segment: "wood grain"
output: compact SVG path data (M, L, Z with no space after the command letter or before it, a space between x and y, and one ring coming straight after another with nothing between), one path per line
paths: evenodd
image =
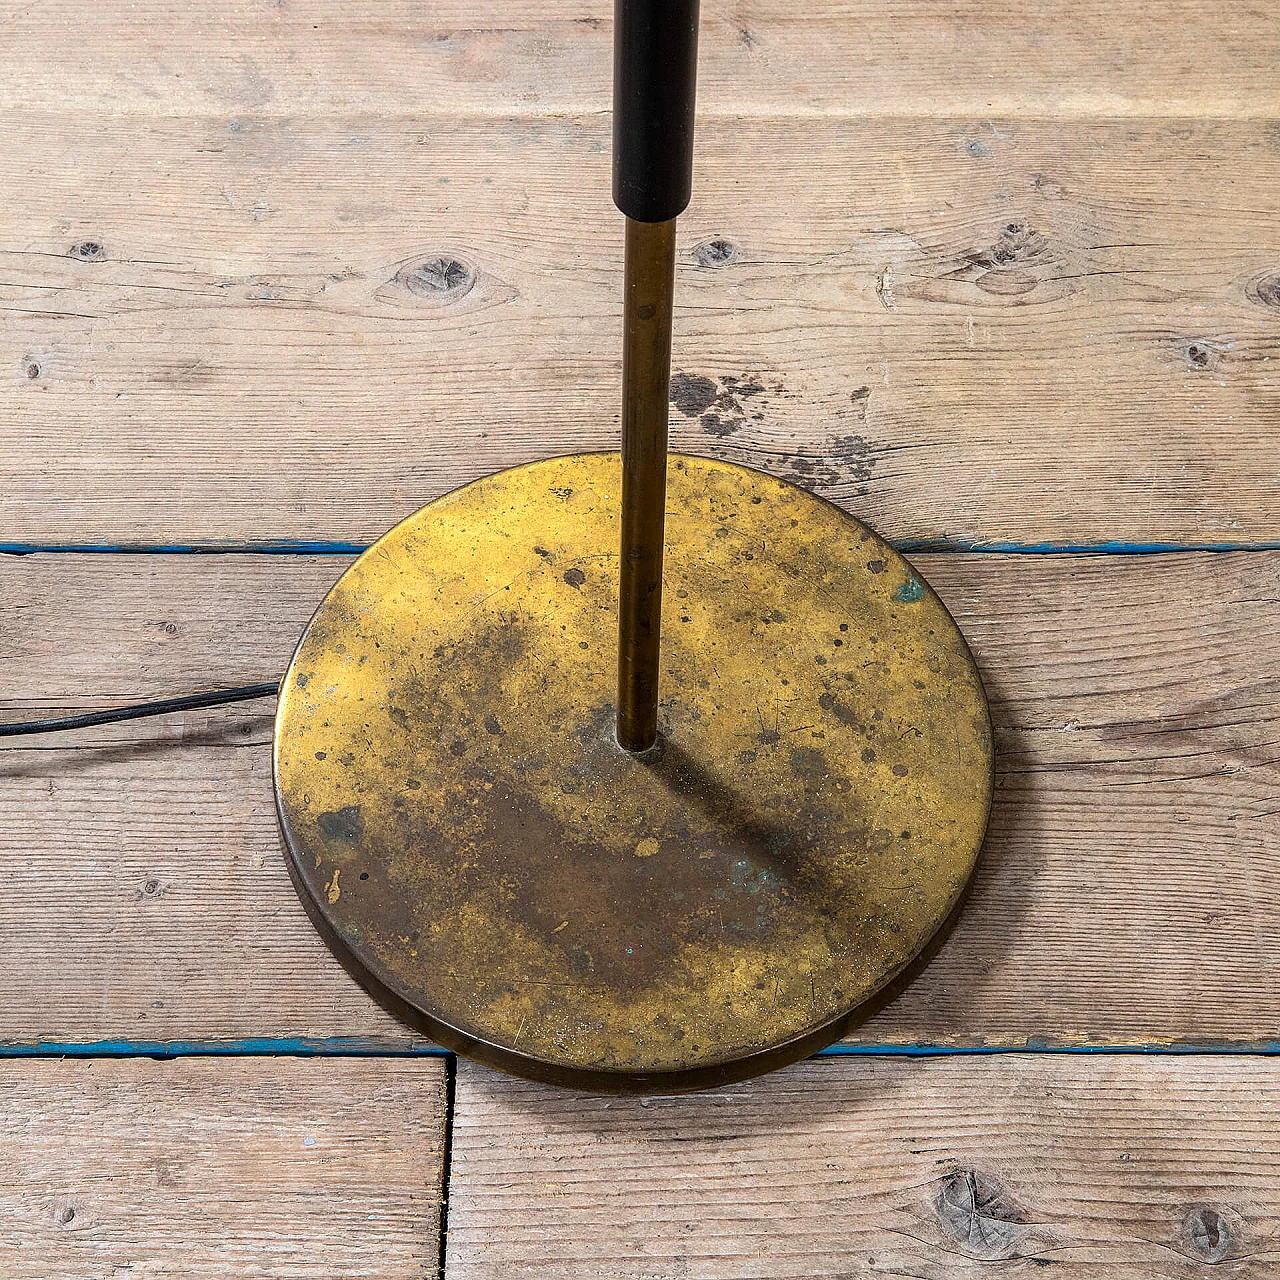
M131 1278L149 1276L310 1278L332 1276L417 1280L438 1274L445 1066L438 1060L203 1059L162 1061L139 1059L0 1064L0 1265L6 1280L51 1280L55 1277Z
M918 558L971 640L993 702L1000 778L991 832L970 900L941 953L901 996L856 1033L863 1042L1001 1045L1274 1040L1280 1014L1280 830L1276 813L1280 646L1272 621L1280 598L1280 552L1112 557L945 555ZM296 900L282 862L270 786L270 704L104 728L73 737L5 741L0 753L0 968L11 996L0 1008L0 1042L405 1035L348 980L317 939ZM303 622L344 563L339 557L42 555L0 562L0 651L5 657L7 715L104 704L196 688L269 679L281 671Z
M13 1L3 13L0 102L7 111L33 106L71 112L313 115L354 110L427 115L446 109L495 114L608 110L613 6L606 0L435 0L431 3L312 0L250 5L223 0L183 8L157 0L87 6L73 0ZM1153 0L1140 8L1083 0L1054 5L1038 0L876 3L871 0L830 0L801 7L782 0L711 0L702 7L699 106L703 114L770 112L1000 116L1007 114L1277 116L1280 100L1271 71L1280 56L1280 28L1272 8L1255 0L1210 13L1190 0Z
M12 426L0 464L6 499L0 542L167 544L300 540L370 541L427 500L481 474L546 455L616 446L620 368L621 224L609 201L608 118L102 118L20 114L0 136L0 176L24 197L6 206L0 231L0 410ZM909 120L769 117L709 120L699 139L695 204L681 221L673 444L789 476L871 519L888 537L913 541L1245 543L1280 539L1280 490L1274 455L1280 340L1280 142L1271 122L1159 120Z
M0 13L0 375L0 544L150 546L369 541L429 498L494 468L616 441L621 231L608 199L610 0L304 0L105 3L12 0ZM673 443L797 479L907 543L1280 542L1275 458L1280 176L1280 23L1270 5L1152 4L704 0L695 203L681 223ZM706 1097L631 1102L558 1095L462 1065L451 1198L449 1276L763 1280L879 1273L943 1279L1050 1265L1083 1279L1275 1274L1280 1104L1271 1060L1037 1055L919 1060L828 1059ZM949 556L921 560L975 644L996 714L1001 782L988 849L964 915L930 967L857 1033L863 1043L1016 1046L1274 1040L1280 1008L1277 845L1280 553L1133 558ZM0 1045L351 1038L355 1046L421 1046L349 982L316 938L288 885L270 796L269 702L0 747ZM435 1275L445 1103L442 1064L431 1059L0 1061L0 1271L7 1277ZM1 716L67 710L275 676L342 558L43 556L0 563Z
M1213 1264L1247 1280L1273 1276L1280 1265L1280 1073L1269 1059L1014 1056L978 1059L812 1060L756 1082L708 1094L647 1100L605 1099L542 1089L460 1063L452 1151L446 1279L765 1280L903 1276L926 1280L1032 1274L1038 1266L1071 1280L1119 1280L1136 1274L1161 1280L1202 1280Z

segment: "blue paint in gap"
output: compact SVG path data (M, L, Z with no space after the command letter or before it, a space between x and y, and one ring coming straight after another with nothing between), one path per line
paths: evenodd
M335 1038L254 1038L196 1041L181 1040L151 1041L125 1039L81 1042L0 1043L0 1058L150 1058L266 1056L343 1057L452 1057L451 1052L435 1044L369 1037L339 1037ZM816 1053L817 1058L855 1057L914 1058L1032 1054L1067 1056L1157 1055L1162 1056L1216 1055L1280 1056L1280 1041L1220 1042L1114 1045L1059 1045L1033 1038L1024 1044L1003 1046L952 1046L921 1043L892 1044L838 1043Z
M1021 543L1006 541L943 538L939 539L889 539L896 550L913 555L956 553L1019 555L1098 555L1131 556L1200 552L1215 553L1280 551L1280 540L1242 543L1184 542L1128 542L1122 541ZM21 556L41 554L212 555L248 554L286 556L355 556L367 550L370 544L348 541L273 539L242 543L225 542L153 544L0 542L0 555Z
M994 1046L955 1046L920 1044L838 1043L819 1051L814 1057L907 1057L992 1056L1010 1054L1032 1054L1066 1056L1110 1056L1137 1055L1181 1056L1194 1055L1229 1055L1280 1056L1280 1041L1192 1042L1079 1045L1061 1045L1033 1038L1022 1045Z
M149 1041L125 1039L84 1042L41 1041L32 1043L0 1043L0 1058L95 1058L134 1057L173 1058L195 1056L303 1056L432 1057L449 1056L449 1051L433 1044L361 1037L334 1038L257 1038L199 1041Z
M977 541L949 539L890 539L891 544L899 551L907 554L964 553L1022 555L1096 555L1129 556L1203 552L1212 553L1280 551L1280 540L1243 543L1181 542L1128 542L1124 541L1019 543L989 540Z
M137 544L79 543L58 544L54 543L0 542L0 555L22 556L40 554L202 555L245 554L318 556L335 555L357 555L368 549L369 544L341 541L280 539L245 543Z

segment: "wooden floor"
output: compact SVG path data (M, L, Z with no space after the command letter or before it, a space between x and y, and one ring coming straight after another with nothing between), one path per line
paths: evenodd
M456 1062L406 1031L355 988L312 933L283 868L270 790L270 703L0 745L0 1276L20 1278L193 1276L677 1280L1024 1275L1046 1264L1073 1280L1280 1276L1280 122L1280 17L1270 4L870 0L704 0L695 201L679 226L674 445L770 470L835 499L916 557L969 636L992 699L999 759L995 819L970 903L936 960L837 1050L763 1080L702 1095L625 1101L564 1094ZM622 226L608 199L611 6L604 0L12 1L0 18L0 672L5 719L277 678L316 601L359 549L421 503L494 468L617 440Z

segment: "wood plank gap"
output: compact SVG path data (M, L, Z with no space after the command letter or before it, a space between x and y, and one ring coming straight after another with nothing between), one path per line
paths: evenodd
M110 1058L143 1057L158 1059L172 1059L188 1057L386 1057L391 1058L452 1057L451 1052L431 1042L410 1040L406 1030L406 1040L387 1037L245 1038L230 1040L144 1040L118 1039L76 1042L42 1041L25 1042L13 1041L0 1044L0 1059L33 1058Z
M902 553L914 555L957 554L1028 555L1146 555L1204 553L1263 552L1280 550L1280 540L1233 542L1135 542L1120 540L1097 542L1048 542L1030 543L953 538L920 540L889 538L889 544ZM73 544L0 543L0 556L22 557L43 554L138 555L217 555L352 556L362 554L371 544L337 541L298 541L283 540L264 543L122 545Z
M375 1057L398 1058L439 1057L452 1062L457 1056L442 1046L428 1042L407 1043L371 1037L300 1038L269 1038L222 1041L152 1041L112 1040L77 1042L12 1042L0 1044L0 1059L122 1058L141 1057L160 1060L195 1057ZM1280 1056L1280 1040L1144 1042L1088 1045L1059 1043L1043 1038L1029 1038L1024 1044L980 1045L950 1045L938 1043L840 1042L817 1052L814 1057L930 1058L959 1056L974 1057L1006 1055L1160 1056Z
M959 1056L982 1057L999 1055L1156 1056L1280 1056L1280 1040L1200 1042L1139 1042L1131 1044L1099 1044L1095 1045L1059 1044L1046 1039L1029 1038L1024 1046L1009 1045L878 1044L874 1042L839 1042L820 1051L812 1057L865 1057L926 1058Z
M438 1265L437 1276L442 1280L446 1272L448 1249L448 1220L450 1184L452 1172L453 1131L457 1088L457 1057L451 1054L447 1058L441 1150L441 1166L438 1223Z
M87 543L78 544L0 543L0 554L18 557L39 554L145 555L206 555L229 554L296 555L359 555L372 544L340 541L282 539L278 541L240 543L180 544L109 544Z
M1274 104L1262 99L1252 106L1224 104L1198 112L1109 103L1103 109L1085 104L1065 103L1061 110L1020 110L1015 103L988 101L980 106L975 102L952 102L909 110L876 111L872 102L853 108L822 108L800 103L783 109L772 103L697 104L698 125L742 121L757 125L805 123L903 125L977 120L1026 125L1058 126L1068 122L1107 120L1172 126L1270 121L1275 118ZM372 120L392 125L484 124L562 121L569 125L612 118L612 106L580 107L541 103L527 105L512 101L488 109L472 105L408 111L353 110L341 103L327 109L307 108L306 117L315 122ZM251 110L210 110L164 113L130 108L116 109L98 104L60 108L50 103L26 108L5 108L6 117L19 123L29 119L80 119L87 113L104 120L119 121L165 119L233 127L247 120L262 124L288 125L297 118L297 110L274 110L255 105Z

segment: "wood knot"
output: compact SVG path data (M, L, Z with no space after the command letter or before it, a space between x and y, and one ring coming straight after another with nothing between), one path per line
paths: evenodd
M966 279L985 294L1015 298L1039 289L1043 282L1043 269L1053 263L1054 257L1046 238L1025 222L1012 220L1002 227L993 242L984 248L965 252L961 265L943 280Z
M1192 372L1215 370L1220 363L1221 353L1217 348L1204 340L1198 340L1190 343L1185 350L1185 357L1189 368Z
M1225 1212L1212 1206L1202 1205L1192 1207L1184 1219L1182 1233L1189 1250L1197 1257L1207 1263L1214 1264L1224 1261L1232 1250L1235 1234Z
M74 1221L76 1214L74 1207L68 1205L60 1209L56 1214L56 1219L59 1225L65 1226L69 1225Z
M1026 223L1012 220L1002 228L994 243L984 250L970 255L970 261L977 267L995 268L1026 265L1043 261L1048 254L1048 241Z
M157 898L163 895L164 891L164 885L157 878L148 878L142 884L139 889L139 895L148 898Z
M740 260L742 256L741 249L733 242L721 237L700 243L693 251L693 257L699 265L708 268L718 268L727 266Z
M1267 273L1253 279L1246 287L1246 296L1252 301L1264 306L1280 309L1280 273Z
M106 256L104 245L99 241L93 240L85 240L72 246L68 255L78 260L92 262L104 260Z
M24 368L24 372L27 379L32 380L39 378L42 372L42 367L37 359L29 358L25 363Z
M408 264L400 269L394 279L415 296L435 300L459 298L469 292L475 282L475 273L462 262L452 258L438 257L427 261Z
M994 1260L1011 1256L1030 1224L1027 1214L1017 1205L999 1181L993 1177L975 1170L959 1169L944 1178L934 1201L934 1208L943 1230L971 1256L984 1260Z

